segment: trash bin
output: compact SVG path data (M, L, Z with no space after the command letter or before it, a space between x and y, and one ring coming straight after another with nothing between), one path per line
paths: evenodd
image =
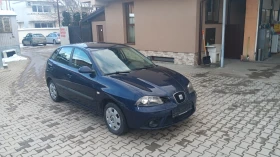
M216 63L220 61L220 57L221 45L219 44L216 44L212 45L206 46L209 53L210 59L211 59L211 63Z

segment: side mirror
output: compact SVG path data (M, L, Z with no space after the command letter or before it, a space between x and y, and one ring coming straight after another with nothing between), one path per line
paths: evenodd
M89 67L87 66L84 66L80 67L78 71L81 73L94 73L95 71Z

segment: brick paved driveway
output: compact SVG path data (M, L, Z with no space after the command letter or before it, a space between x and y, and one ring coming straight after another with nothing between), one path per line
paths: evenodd
M92 112L66 101L59 103L52 102L49 96L44 77L44 69L46 60L55 47L37 47L33 48L24 48L22 53L31 59L27 61L9 63L9 69L0 71L0 156L101 156L180 156L203 156L207 157L214 156L229 156L233 157L244 156L280 156L280 113L280 84L256 79L241 78L224 75L217 75L196 70L186 74L192 81L198 93L197 112L189 119L176 125L166 129L150 131L142 130L131 130L128 134L118 137L108 132L102 118L97 116ZM275 67L275 71L279 70Z

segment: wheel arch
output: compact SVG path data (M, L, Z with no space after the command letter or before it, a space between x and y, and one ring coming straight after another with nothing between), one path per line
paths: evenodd
M46 81L48 87L51 80L52 82L52 80L49 76L46 80Z
M99 105L99 109L101 114L101 116L105 117L104 113L104 109L105 107L108 103L112 103L116 105L118 108L119 106L119 108L122 113L122 114L124 117L125 122L127 127L129 128L129 123L128 125L127 117L122 107L121 108L122 104L121 106L120 102L117 101L112 98L105 98L107 99L103 99Z

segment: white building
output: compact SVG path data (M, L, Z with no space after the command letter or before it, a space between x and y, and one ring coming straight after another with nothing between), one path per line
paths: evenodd
M16 24L16 16L15 12L6 10L0 10L0 55L2 55L1 53L6 50L10 50L12 49L15 53L20 54L20 48L19 41L18 30Z
M51 28L58 27L58 17L56 8L56 0L11 0L8 4L7 8L6 5L5 1L2 1L2 9L6 9L13 10L17 15L16 19L17 19L18 28L20 29L25 28Z

